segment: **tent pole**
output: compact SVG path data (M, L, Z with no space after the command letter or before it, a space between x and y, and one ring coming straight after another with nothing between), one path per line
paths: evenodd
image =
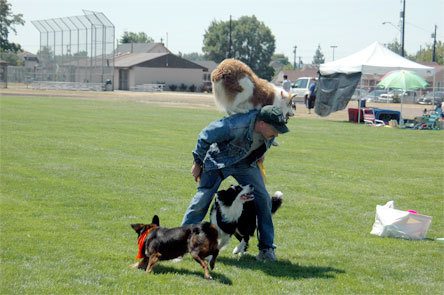
M434 70L433 79L432 91L433 93L433 104L436 108L435 101L435 81L436 73Z
M404 123L402 112L403 102L404 92L401 96L400 103L401 104L400 109L400 114L399 125L403 125Z
M360 124L360 115L361 105L362 89L362 71L361 73L359 89L359 93L358 106L358 115L357 124Z

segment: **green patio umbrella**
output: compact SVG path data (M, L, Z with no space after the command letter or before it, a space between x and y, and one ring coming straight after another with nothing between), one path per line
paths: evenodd
M397 70L387 73L381 80L377 86L386 88L399 89L406 91L409 90L414 90L422 88L425 88L428 84L423 78L419 76L415 73L411 71L405 70ZM401 115L400 121L401 125L403 123L402 114L402 99L403 95L401 95L400 107L401 107L400 111Z
M423 78L419 76L415 73L411 71L405 70L395 70L397 71L392 71L386 74L378 84L378 86L386 88L391 88L400 89L405 91L409 90L413 90L421 88L425 88L428 84Z

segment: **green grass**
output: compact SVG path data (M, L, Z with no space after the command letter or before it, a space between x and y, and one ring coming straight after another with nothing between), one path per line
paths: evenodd
M444 235L443 184L444 174L443 165L444 135L443 131L419 131L369 127L343 122L294 118L289 123L291 132L278 138L280 146L269 151L266 158L267 184L270 191L281 190L284 194L284 205L274 217L278 262L273 264L258 263L254 260L256 239L252 240L251 254L238 260L231 255L235 240L222 252L213 272L214 281L204 281L201 267L188 256L181 263L161 262L150 275L128 268L136 254L136 235L130 227L130 223L150 221L153 214L158 214L164 227L178 226L196 187L190 173L191 153L200 130L222 114L208 110L164 108L143 103L46 98L14 97L3 96L1 100L1 240L0 294L173 294L357 294L439 294L443 289L444 245L433 240ZM416 241L376 237L369 234L374 220L375 206L393 200L400 209L413 209L434 217L426 240ZM234 182L229 178L222 186Z

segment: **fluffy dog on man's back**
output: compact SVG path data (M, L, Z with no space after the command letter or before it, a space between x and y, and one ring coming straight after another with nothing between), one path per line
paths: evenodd
M286 118L293 116L292 101L293 95L263 79L259 78L251 69L248 65L237 59L225 59L215 68L211 74L211 79L215 101L218 108L224 111L229 115L240 113L245 113L254 109L259 109L266 105L274 105L280 107Z
M170 260L182 256L187 253L190 253L194 260L199 263L204 270L204 277L207 279L213 279L210 275L208 266L205 258L210 257L210 268L213 269L219 252L218 245L218 232L214 225L208 222L204 222L200 224L189 225L173 228L168 228L160 227L159 217L155 214L151 224L144 224L140 223L131 225L138 235L138 244L139 246L137 258L142 260L133 265L133 267L146 270L147 273L151 272L156 263L160 260Z
M233 254L243 255L247 250L250 237L252 237L257 227L256 210L254 202L253 186L249 185L242 186L240 185L232 185L226 190L222 190L218 191L210 213L211 223L217 227L219 238L219 250L227 245L233 234L241 243L233 249ZM276 212L282 204L283 196L282 192L278 191L271 197L272 209L272 215Z

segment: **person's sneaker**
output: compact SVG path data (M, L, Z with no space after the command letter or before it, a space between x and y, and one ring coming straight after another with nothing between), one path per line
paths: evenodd
M266 249L264 249L260 250L259 254L256 256L256 260L261 261L275 261L277 260L274 252L274 249L270 248Z

